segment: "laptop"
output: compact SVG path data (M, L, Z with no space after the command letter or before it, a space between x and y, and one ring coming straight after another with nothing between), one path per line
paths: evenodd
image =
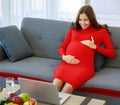
M29 79L22 78L18 78L18 81L20 85L20 91L22 92L26 92L30 94L30 96L34 98L38 101L51 104L56 105L61 105L72 95L70 94L60 92L58 92L57 88L54 84L46 82L40 81Z

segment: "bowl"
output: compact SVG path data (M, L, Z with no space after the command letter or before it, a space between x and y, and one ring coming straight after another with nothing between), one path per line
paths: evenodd
M37 100L33 98L30 98L30 101L31 105L37 105Z

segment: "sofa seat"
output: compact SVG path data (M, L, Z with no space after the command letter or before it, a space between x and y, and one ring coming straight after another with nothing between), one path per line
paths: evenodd
M116 68L104 68L100 71L95 73L94 77L89 80L79 88L79 91L84 91L84 92L86 91L92 93L90 92L94 93L107 95L112 96L116 96L120 97L120 78L116 78L120 76L120 69Z
M0 75L4 77L11 76L13 76L17 81L18 77L28 78L32 79L45 81L50 82L52 82L53 78L53 74L55 69L60 62L60 60L49 59L47 58L43 58L32 56L34 57L29 57L25 59L21 60L18 61L13 63L14 62L9 62L8 58L0 63L0 67L3 69L1 70L6 72L1 72ZM89 80L84 84L77 89L77 91L88 92L92 93L101 94L112 96L115 96L120 97L120 89L119 91L120 83L120 78L117 78L113 79L113 77L119 77L120 73L120 70L116 68L103 68L103 69L95 73L94 77ZM5 69L8 68L10 69ZM116 81L117 79L117 83Z
M0 70L2 67L2 70L0 71L5 71L6 72L1 72L0 74L0 75L4 77L9 76L14 76L15 80L16 79L19 77L23 77L30 78L39 79L47 81L52 81L53 79L53 73L57 65L59 64L60 60L49 59L47 58L43 58L32 56L34 57L29 57L25 59L20 60L13 63L14 62L11 62L7 59L1 62L0 65Z
M102 88L111 89L120 91L120 78L114 78L120 76L120 70L116 68L102 68L104 69L98 72L96 72L95 76L89 80L84 84L84 87L87 87L85 86L89 87L93 87L100 88L102 83ZM117 83L116 81L117 79Z

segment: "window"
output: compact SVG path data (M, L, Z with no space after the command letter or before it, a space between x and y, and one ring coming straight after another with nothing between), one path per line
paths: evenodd
M1 20L1 24L0 24L1 26L8 25L12 25L12 24L20 26L21 22L22 19L27 16L28 17L42 17L44 14L44 10L43 12L44 7L42 6L44 6L44 2L43 1L45 0L1 0L1 5L0 3L1 7L0 5L1 8L2 6L0 14L1 18L0 16Z
M13 24L16 25L20 26L21 24L22 19L25 17L29 17L44 18L54 19L58 20L62 20L73 21L75 18L77 12L80 7L85 4L85 0L76 0L72 1L68 0L0 0L0 26L13 25Z
M69 21L73 21L76 17L77 11L78 13L79 8L85 4L85 0L74 0L74 2L73 2L69 0L59 0L58 5L58 10L57 19Z
M2 23L2 5L1 4L2 0L0 0L0 26Z
M109 25L110 26L120 26L120 10L119 12L120 8L120 5L119 7L120 1L120 0L90 0L90 6L91 4L94 9L96 14L96 16L97 18L100 23Z

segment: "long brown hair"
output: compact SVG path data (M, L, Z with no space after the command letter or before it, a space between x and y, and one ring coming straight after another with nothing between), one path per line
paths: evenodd
M76 19L76 21L74 23L72 22L71 28L78 30L82 28L81 27L79 23L79 18L80 14L85 13L87 16L89 20L91 25L97 29L102 28L107 28L107 25L102 25L98 23L96 17L95 13L93 9L90 5L86 5L82 7L81 7L78 12Z

